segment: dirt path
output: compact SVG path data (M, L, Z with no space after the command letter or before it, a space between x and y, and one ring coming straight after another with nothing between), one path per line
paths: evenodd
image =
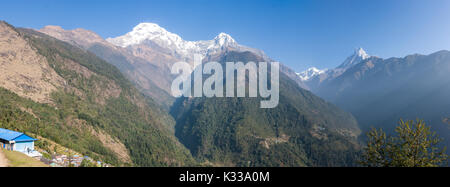
M8 165L8 161L2 151L0 147L0 167L7 167Z

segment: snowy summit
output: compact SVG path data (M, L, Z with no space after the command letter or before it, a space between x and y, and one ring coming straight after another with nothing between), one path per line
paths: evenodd
M132 29L134 30L124 35L114 38L108 38L107 41L117 46L124 47L141 44L145 44L146 41L150 41L155 43L164 48L170 49L175 53L181 55L182 57L187 56L192 56L192 54L199 54L203 56L207 54L221 49L225 47L233 47L238 48L240 47L234 39L229 35L225 33L221 33L212 40L198 41L186 41L182 39L179 35L172 33L161 27L157 24L153 23L141 23Z
M355 50L354 54L346 59L338 68L347 69L361 62L362 61L367 59L371 57L369 56L363 48L359 48Z
M371 57L371 56L367 54L365 50L363 48L359 48L355 50L353 54L346 59L341 65L334 69L329 70L325 69L324 70L320 70L314 67L310 68L304 72L298 73L297 74L303 82L304 81L308 81L315 77L323 74L327 74L330 77L334 77L339 75L355 65Z
M312 78L313 77L320 75L326 72L327 70L328 69L321 70L315 67L311 67L313 68L310 68L303 72L299 73L296 74L300 77L300 78L302 81L306 81Z

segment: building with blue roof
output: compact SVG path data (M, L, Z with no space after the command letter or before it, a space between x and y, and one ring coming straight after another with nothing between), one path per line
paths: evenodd
M0 128L0 146L8 150L17 151L25 153L29 153L34 151L34 142L38 140L36 139L35 139L23 133L5 129Z

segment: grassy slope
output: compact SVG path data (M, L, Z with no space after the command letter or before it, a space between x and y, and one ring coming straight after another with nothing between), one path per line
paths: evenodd
M44 164L45 163L39 161L24 154L19 152L6 150L5 149L1 149L0 151L2 151L8 160L9 167L48 167L48 165Z

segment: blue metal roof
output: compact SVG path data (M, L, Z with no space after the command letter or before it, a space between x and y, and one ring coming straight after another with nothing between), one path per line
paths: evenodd
M23 133L10 130L6 129L0 128L0 139L8 141L35 141L36 139L30 137Z
M38 139L35 139L25 134L23 134L19 136L14 139L15 142L26 142L35 141Z

